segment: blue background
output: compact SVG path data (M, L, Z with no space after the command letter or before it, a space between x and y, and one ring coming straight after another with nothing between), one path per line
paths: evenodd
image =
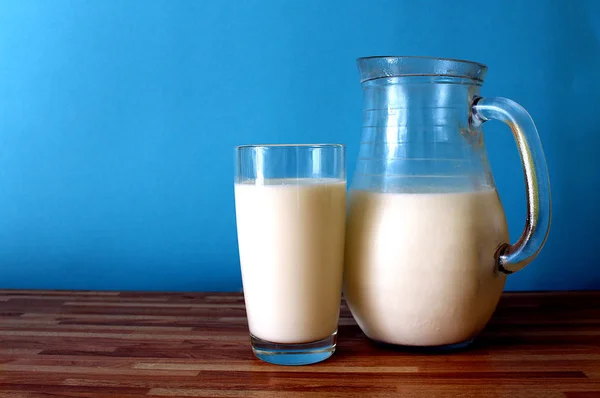
M232 179L233 145L252 143L339 142L348 144L349 172L353 170L360 136L361 95L355 57L390 54L442 56L475 60L490 66L482 94L511 97L527 108L536 121L545 148L554 195L554 220L548 243L541 255L528 268L509 278L507 290L600 289L600 262L597 257L600 192L600 2L592 0L384 1L274 1L136 1L0 0L0 287L175 290L239 290L241 286L235 227ZM518 155L510 130L497 121L486 124L486 142L513 239L520 235L525 215L524 184Z

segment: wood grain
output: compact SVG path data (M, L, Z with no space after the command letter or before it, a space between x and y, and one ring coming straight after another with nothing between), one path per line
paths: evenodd
M346 307L342 305L337 353L330 359L320 364L302 367L280 367L264 363L254 358L250 348L243 299L241 294L34 291L0 290L0 398L73 397L103 398L108 397L339 397L472 397L585 398L600 397L600 292L524 293L505 294L492 320L473 347L462 352L440 355L429 355L375 345L365 338Z

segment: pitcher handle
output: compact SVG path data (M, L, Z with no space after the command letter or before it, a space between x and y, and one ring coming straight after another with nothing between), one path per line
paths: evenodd
M510 127L513 133L520 155L524 172L527 200L527 216L524 230L520 238L513 244L504 244L497 251L495 255L498 270L507 274L519 271L533 260L541 250L548 236L551 220L551 195L548 171L542 146L536 127L531 117L523 107L510 99L498 97L486 98L475 98L472 109L472 121L474 128L491 119L502 121Z

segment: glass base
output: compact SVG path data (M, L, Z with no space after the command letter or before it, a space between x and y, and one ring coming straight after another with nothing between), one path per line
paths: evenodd
M444 345L432 346L414 346L396 345L375 340L373 340L375 343L384 347L402 351L421 353L439 354L450 353L463 350L469 348L476 338L473 338L462 342Z
M336 347L337 331L326 338L315 342L294 344L290 344L274 343L262 340L251 334L251 342L253 351L256 357L266 362L278 365L306 365L320 362L330 357L334 352Z

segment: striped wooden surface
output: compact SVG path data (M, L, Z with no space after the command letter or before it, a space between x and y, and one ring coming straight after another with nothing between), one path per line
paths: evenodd
M344 306L340 322L338 350L332 358L320 364L302 367L280 367L264 363L254 358L250 350L243 299L240 294L205 294L30 291L0 290L0 397L120 397L127 398L143 396L170 397L410 397L558 397L581 398L600 397L600 292L506 294L489 326L471 350L447 355L428 355L388 349L372 344L365 338Z

